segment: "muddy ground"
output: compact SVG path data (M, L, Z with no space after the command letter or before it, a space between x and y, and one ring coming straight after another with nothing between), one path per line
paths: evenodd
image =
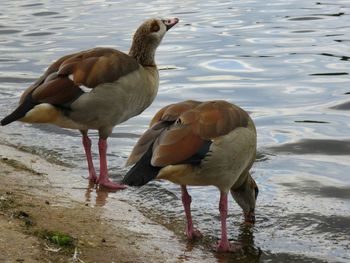
M97 196L95 202L91 202L91 194L97 191L93 188L88 188L85 181L71 176L72 168L63 167L50 163L36 156L5 145L0 146L0 262L213 262L213 255L199 249L188 249L188 244L164 227L143 216L138 210L121 200L112 200L117 211L113 213L98 205Z

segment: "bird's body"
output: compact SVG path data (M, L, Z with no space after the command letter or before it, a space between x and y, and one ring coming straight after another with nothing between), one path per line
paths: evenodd
M239 181L240 177L245 170L251 166L255 159L256 135L254 125L250 119L249 121L248 127L240 127L235 129L224 136L221 136L213 139L209 150L211 153L208 153L202 160L200 165L192 165L188 164L180 165L169 165L161 169L156 179L165 179L181 185L202 186L210 185L215 186L223 192L228 192ZM220 153L222 154L210 154L212 153Z
M142 185L153 179L166 179L182 186L182 199L185 209L187 220L187 235L191 239L199 235L198 231L193 228L190 210L191 198L186 190L186 185L201 186L212 185L217 187L220 191L220 209L222 228L222 237L218 247L219 251L227 251L231 249L226 233L227 195L230 191L238 204L242 207L247 221L254 221L254 211L258 188L250 175L249 171L255 160L256 150L256 131L253 121L245 111L237 106L224 101L211 101L205 102L189 101L170 105L160 110L151 121L150 128L143 134L134 148L128 160L127 165L134 164L123 180L127 185Z
M90 179L104 186L117 189L125 186L110 182L107 173L106 150L107 145L106 140L111 133L114 126L144 111L153 101L158 91L159 77L157 68L154 59L155 51L167 30L177 23L178 19L161 20L151 19L143 23L135 33L129 54L110 48L95 48L65 56L54 62L40 78L22 94L18 108L8 116L1 121L1 125L6 125L17 120L30 123L50 123L64 128L79 129L83 135L83 141L89 168ZM100 138L99 144L100 156L100 178L97 179L91 156L91 142L87 135L89 128L98 130Z
M123 69L126 73L118 78L97 84L93 89L90 83L82 83L82 85L77 85L72 77L74 73L70 72L53 80L57 82L66 82L71 86L75 93L72 97L66 98L60 101L51 101L52 95L50 94L25 114L21 121L32 123L50 123L65 128L84 130L93 129L103 129L110 130L116 125L130 118L139 114L151 104L157 94L159 78L157 68L155 67L143 67L130 57L125 57L133 62L129 69ZM97 48L85 52L92 54L103 51L110 54L118 53L111 49ZM32 97L36 98L36 95L42 97L43 95L38 88L34 88ZM122 64L115 70L119 70L126 65ZM78 56L82 54L76 54L72 56ZM84 86L90 84L90 88ZM58 92L62 92L62 86L60 89ZM56 70L53 74L57 74ZM113 75L113 71L109 74ZM45 92L50 92L46 89Z

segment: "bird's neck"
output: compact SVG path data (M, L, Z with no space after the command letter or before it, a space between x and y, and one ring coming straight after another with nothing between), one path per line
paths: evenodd
M134 58L143 66L156 66L155 61L155 53L157 46L153 43L147 43L139 41L138 42L135 38L129 52L129 55Z

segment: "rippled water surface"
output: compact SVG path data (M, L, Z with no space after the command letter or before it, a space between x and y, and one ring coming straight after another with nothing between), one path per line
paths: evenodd
M232 240L244 243L244 252L237 254L216 255L218 262L332 262L350 262L350 80L350 1L252 0L224 1L99 1L47 1L25 0L3 2L0 12L0 108L2 117L14 108L22 91L41 75L47 66L62 55L97 46L113 47L128 52L133 32L142 21L150 17L179 17L181 22L167 34L157 52L156 60L160 70L160 90L155 102L143 114L116 127L109 141L109 161L112 176L118 181L125 172L124 163L138 137L145 129L152 115L161 107L167 104L191 98L199 100L226 99L241 106L250 112L257 126L259 158L253 168L253 174L260 188L257 212L257 222L254 228L247 228L241 225L242 220L240 208L230 199L229 235ZM14 123L0 129L1 141L22 146L42 156L80 168L81 173L72 176L86 176L85 161L79 132L52 127ZM109 194L109 198L129 199L151 216L178 233L183 233L184 222L179 187L166 182L154 182L145 187ZM193 244L207 250L208 244L219 238L218 190L210 188L189 188L193 199L193 215L196 223L205 235L204 241ZM92 132L92 137L97 143L97 132ZM94 158L98 157L95 145Z

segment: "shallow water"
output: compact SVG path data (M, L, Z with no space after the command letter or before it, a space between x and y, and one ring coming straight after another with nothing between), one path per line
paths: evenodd
M22 91L41 75L49 63L65 54L97 46L109 46L128 51L133 32L142 21L150 17L179 17L181 21L165 37L156 54L161 80L159 93L154 103L143 114L116 127L109 141L109 163L112 175L117 181L125 172L124 163L138 137L145 129L152 115L161 107L167 104L191 98L199 100L226 99L241 106L250 112L257 126L259 158L253 168L253 174L260 188L257 212L257 223L253 229L242 226L241 210L230 199L229 235L232 240L244 243L243 253L216 255L218 262L336 262L349 262L350 258L350 139L349 135L350 99L349 76L350 44L350 1L253 1L179 1L175 3L160 0L143 3L129 0L127 5L121 1L47 1L27 0L4 2L0 11L0 108L3 117L14 108ZM79 133L54 127L14 123L0 129L1 140L21 146L47 158L81 168L81 173L73 176L86 176L86 165ZM183 232L184 220L179 187L166 182L154 182L143 188L108 194L108 198L129 199L152 217L178 233ZM196 223L205 235L205 241L188 245L206 248L219 237L218 192L215 188L198 188L189 188L193 199L193 215ZM92 138L97 142L97 133L92 131ZM97 158L97 148L95 144L93 157Z

